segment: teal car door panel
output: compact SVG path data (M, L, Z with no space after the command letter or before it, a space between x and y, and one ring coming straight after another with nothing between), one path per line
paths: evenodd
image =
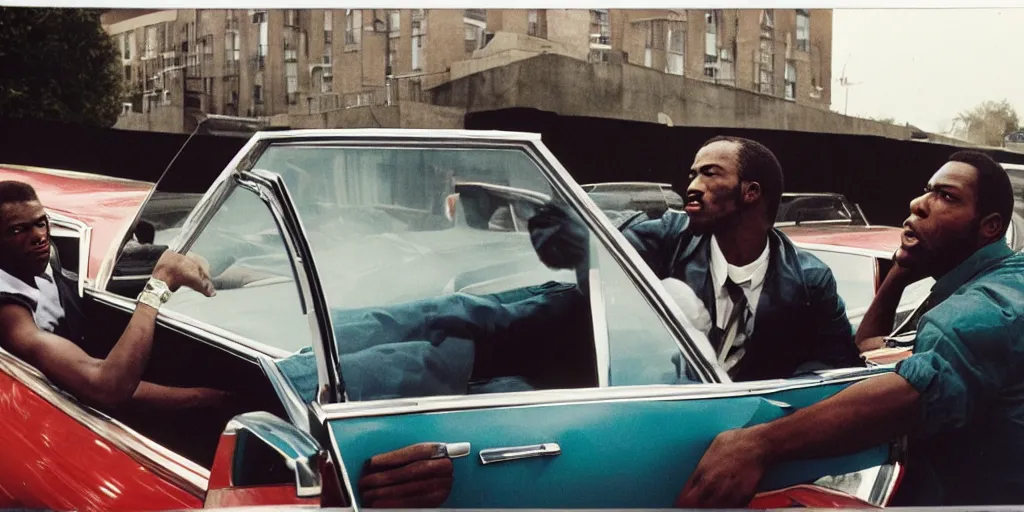
M767 394L689 399L636 399L548 404L331 419L330 426L349 475L355 483L361 477L363 463L374 455L419 442L471 443L470 456L454 459L454 485L444 507L463 508L509 507L514 508L626 508L669 507L715 436L726 430L771 421L838 391L846 384L835 383ZM815 481L820 476L845 474L884 464L888 457L888 446L879 446L850 456L792 463L773 468L762 481L762 491ZM528 449L548 445L535 456L482 465L480 451L503 449Z

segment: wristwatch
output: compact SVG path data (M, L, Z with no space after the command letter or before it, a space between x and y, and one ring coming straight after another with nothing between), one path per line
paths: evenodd
M168 301L172 293L166 283L158 279L151 277L147 283L145 288L139 295L137 299L138 303L144 304L158 310L164 303Z

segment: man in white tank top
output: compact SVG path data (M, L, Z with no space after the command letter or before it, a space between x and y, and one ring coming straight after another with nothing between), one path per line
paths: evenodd
M66 317L50 263L51 255L49 224L45 210L31 186L17 181L2 181L0 185L0 347L38 369L50 380L82 401L111 409L132 402L146 403L162 407L187 407L215 402L225 396L223 392L201 388L173 388L140 381L151 351L157 310L170 294L183 285L209 296L215 292L206 270L197 260L169 251L164 253L154 268L153 277L138 300L138 304L124 332L105 359L93 358L72 341L63 327Z

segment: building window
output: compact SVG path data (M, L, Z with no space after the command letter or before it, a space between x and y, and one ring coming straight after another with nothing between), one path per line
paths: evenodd
M225 34L225 53L226 75L234 75L238 74L241 49L241 35L236 31ZM213 49L212 44L208 47L212 54Z
M802 9L798 9L796 17L796 50L805 52L809 51L810 27L810 22L809 11Z
M290 27L299 27L299 11L295 9L287 9L285 12L285 20L284 25Z
M760 40L759 59L756 65L759 71L757 76L758 80L758 89L761 93L768 94L774 94L773 77L774 79L774 40L769 38L762 37Z
M764 29L773 29L775 25L774 22L774 9L763 9L761 15L761 27Z
M263 103L263 87L260 85L254 85L253 90L253 101L256 103Z
M259 23L259 36L257 52L257 69L263 69L265 65L265 60L268 53L269 41L268 25L264 17L262 22Z
M610 27L607 9L591 9L591 22L590 33L592 48L594 44L601 45L610 45Z
M297 30L291 26L285 26L283 33L283 40L284 60L287 62L294 62L298 60L298 50L296 42L297 40Z
M531 36L538 37L538 10L527 10L527 21L528 25L527 30L527 34Z
M484 47L484 34L486 27L486 22L474 19L464 15L464 31L465 51L469 53Z
M423 10L419 9L412 12L412 40L411 44L412 68L413 71L422 71L424 62L424 45L426 34L426 18Z
M716 11L709 11L705 17L706 21L705 42L705 55L714 57L717 59L718 52L717 35L718 17Z
M286 86L286 91L288 102L292 104L296 103L298 90L298 62L286 62L285 70Z
M797 78L795 65L791 62L787 62L785 70L785 99L790 100L796 100L796 84Z
M388 12L389 20L389 37L394 38L400 37L400 29L401 25L400 10L392 10Z
M680 29L668 30L667 36L666 69L667 73L680 76L684 76L684 49L685 31Z
M325 46L329 47L333 42L333 12L330 10L324 10L324 38Z
M158 51L158 31L156 26L149 26L145 28L145 39L144 54L143 58L147 59L151 59L155 58Z
M360 45L362 25L362 12L358 9L349 9L346 13L345 44L348 45Z

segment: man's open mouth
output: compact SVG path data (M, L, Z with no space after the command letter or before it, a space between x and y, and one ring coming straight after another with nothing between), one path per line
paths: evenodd
M904 230L901 236L901 246L905 249L909 249L914 247L919 244L920 240L917 234L909 226L905 224Z
M703 206L702 202L698 199L694 198L688 198L684 208L686 212L691 213L698 212L702 210Z

